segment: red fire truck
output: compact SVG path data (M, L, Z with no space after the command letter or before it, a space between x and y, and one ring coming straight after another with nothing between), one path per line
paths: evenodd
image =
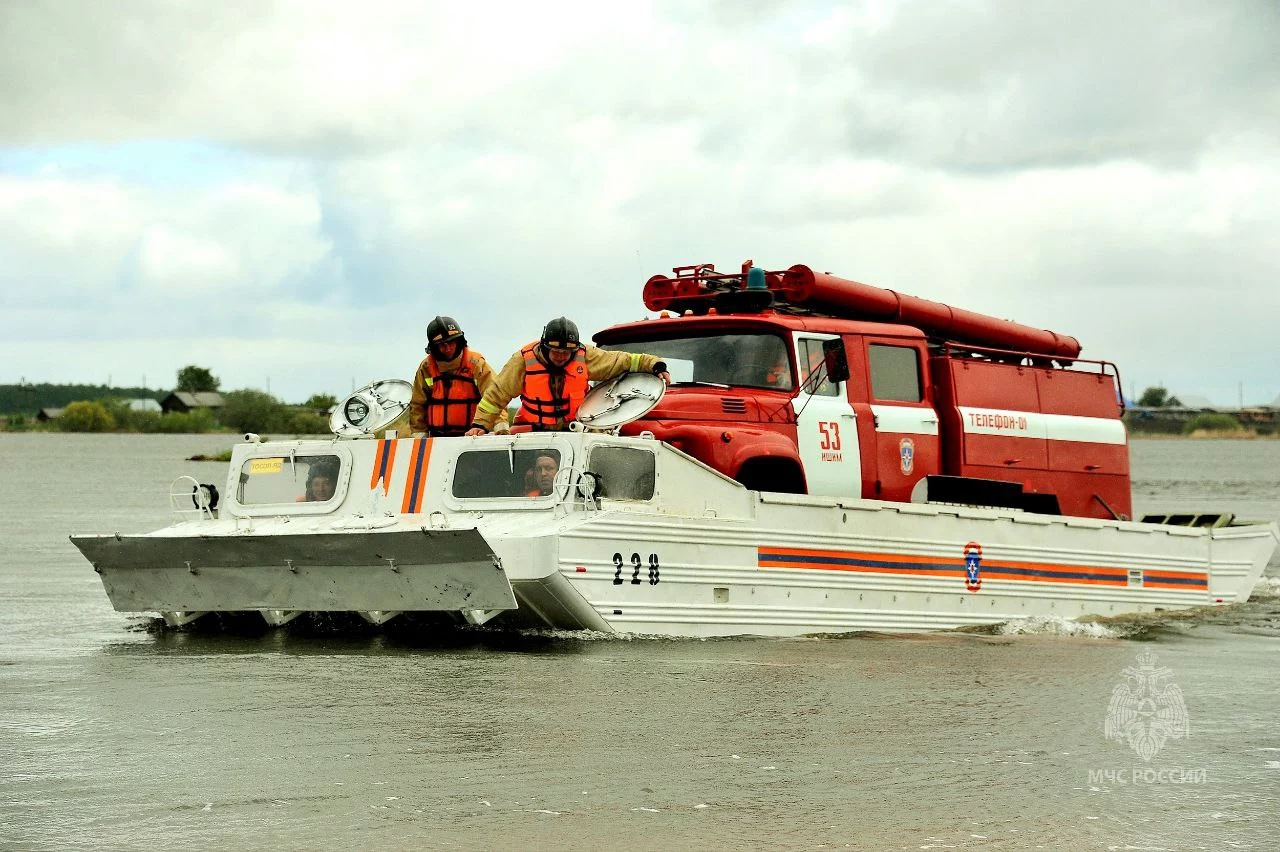
M738 272L720 273L710 263L676 268L671 276L654 276L644 286L644 302L659 318L614 326L594 336L599 346L659 355L669 366L673 383L657 407L623 429L628 435L646 431L750 488L767 491L1006 507L1047 514L1128 519L1132 511L1126 434L1117 368L1109 362L1079 359L1080 345L1074 338L840 278L799 265L768 272L747 261Z

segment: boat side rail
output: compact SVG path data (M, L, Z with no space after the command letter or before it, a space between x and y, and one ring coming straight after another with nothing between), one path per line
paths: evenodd
M210 483L199 483L195 478L188 475L181 475L174 479L170 486L169 495L170 510L179 521L194 520L213 520L217 518L216 512L219 500L219 496L216 486Z
M557 497L557 505L582 503L587 512L599 509L600 480L598 474L579 465L569 465L559 469L554 479L553 492Z

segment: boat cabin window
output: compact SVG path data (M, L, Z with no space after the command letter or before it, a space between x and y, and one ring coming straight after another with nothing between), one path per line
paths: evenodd
M516 497L541 497L553 494L555 478L559 471L561 456L559 451L552 449L514 449L467 451L458 456L452 484L452 496L461 499Z
M655 454L649 451L635 448L598 446L591 450L587 469L599 476L599 497L618 500L651 500L655 489Z
M341 460L337 455L299 455L249 458L241 467L237 502L246 506L273 504L326 503L337 498Z
M779 335L767 332L729 334L710 333L706 336L650 339L629 339L624 342L603 344L600 348L651 354L666 362L673 383L705 383L787 390L794 386L787 342Z
M917 348L912 347L896 346L880 344L869 344L869 361L871 374L872 394L875 399L909 402L920 402L922 398L922 382Z

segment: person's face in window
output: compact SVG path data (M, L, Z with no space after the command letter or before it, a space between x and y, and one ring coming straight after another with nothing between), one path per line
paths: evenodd
M311 501L325 502L334 496L335 484L331 478L323 475L317 475L311 479Z
M555 478L558 472L558 462L555 458L548 456L541 456L536 459L534 467L534 474L536 482L542 494L550 494L553 490Z

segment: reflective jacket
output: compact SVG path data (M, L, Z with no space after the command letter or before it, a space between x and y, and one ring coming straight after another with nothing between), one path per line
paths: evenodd
M492 383L492 371L479 353L467 349L463 350L456 358L440 365L432 355L425 358L419 368L414 385L410 408L411 430L421 432L440 437L460 436L469 428L485 385Z
M526 369L533 366L545 371L545 366L535 358L531 362L527 354L531 348L536 352L539 341L535 341L512 355L487 387L481 384L484 395L473 418L473 425L488 431L506 416L506 408L510 401L524 394ZM587 379L592 382L602 382L626 372L652 372L659 363L659 358L652 355L600 349L589 344L581 344L584 352ZM556 424L552 429L565 429L567 420ZM575 415L578 407L573 404L572 410Z
M522 348L521 353L524 359L524 379L521 394L521 406L516 422L544 429L555 429L561 424L574 418L589 388L589 382L585 348L579 347L561 371L550 368L536 357L540 341L534 341ZM561 385L557 390L552 383Z

